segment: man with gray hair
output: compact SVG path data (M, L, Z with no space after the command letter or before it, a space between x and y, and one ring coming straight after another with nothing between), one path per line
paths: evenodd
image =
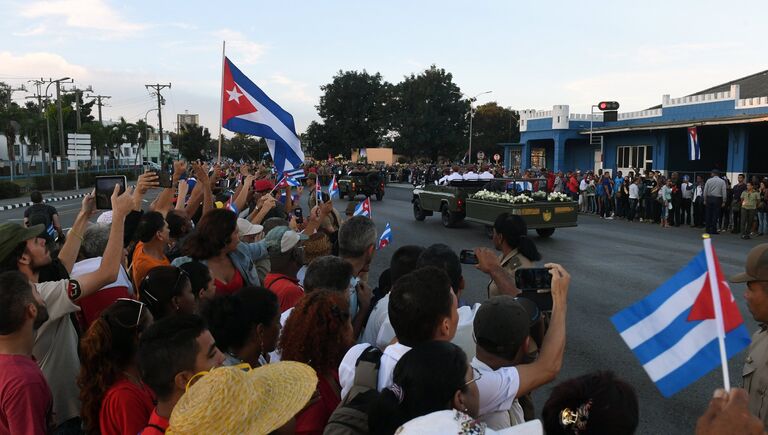
M339 256L351 264L353 268L353 277L350 283L350 314L352 318L355 337L359 337L365 326L365 322L370 306L372 295L372 291L367 282L367 277L371 261L376 250L377 234L375 225L370 218L362 216L354 216L342 224L339 231L338 241L339 247Z
M102 311L119 298L134 298L135 293L127 272L127 250L123 248L123 256L116 281L103 287L94 294L83 298L79 302L86 328L99 317ZM105 250L108 242L111 229L111 224L96 223L98 224L89 224L84 232L78 257L78 261L74 264L71 274L73 279L92 272L100 268L102 261L102 254Z

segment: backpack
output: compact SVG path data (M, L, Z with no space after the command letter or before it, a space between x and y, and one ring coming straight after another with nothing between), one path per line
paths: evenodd
M377 385L382 351L373 346L369 346L361 355L356 362L353 386L347 395L331 415L324 430L323 435L360 435L369 433L368 424L368 410L371 403L378 397Z
M47 206L43 204L35 204L29 208L29 213L28 218L29 226L33 226L39 224L43 224L47 230L52 224L52 220Z

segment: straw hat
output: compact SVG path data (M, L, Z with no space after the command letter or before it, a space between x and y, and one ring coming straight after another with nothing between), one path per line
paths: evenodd
M304 244L304 255L306 263L308 264L314 259L322 256L331 255L332 251L332 246L330 240L326 234L321 232L317 232L309 237L309 238Z
M281 427L303 409L317 388L317 376L312 368L302 363L287 361L271 364L250 370L243 370L242 366L216 368L200 378L181 398L171 414L168 434L268 434Z

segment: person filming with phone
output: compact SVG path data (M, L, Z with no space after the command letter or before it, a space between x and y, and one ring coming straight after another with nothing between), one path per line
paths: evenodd
M504 294L516 296L520 293L514 282L515 270L522 268L530 268L534 266L534 262L540 261L542 257L532 239L527 236L527 226L525 222L520 216L509 213L502 213L496 219L493 228L493 242L496 250L501 251L501 255L497 257L489 248L475 248L475 254L477 258L477 268L490 276L491 280L488 284L488 296L492 297Z

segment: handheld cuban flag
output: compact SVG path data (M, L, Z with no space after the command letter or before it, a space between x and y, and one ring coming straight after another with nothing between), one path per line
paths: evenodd
M731 357L749 345L750 337L721 269L710 240L705 238L705 248L684 268L644 299L614 315L611 320L625 342L636 356L651 379L665 397L670 397L721 364L724 369L724 383L727 390L730 386L727 370L727 358Z
M323 202L322 199L322 190L321 186L319 182L316 182L315 185L315 189L316 199L318 204Z
M371 213L370 198L366 196L366 199L360 202L356 207L354 211L353 216L359 216L357 215L365 216L371 218Z
M329 186L329 197L331 200L334 196L338 197L339 195L339 188L338 184L336 180L335 173L332 178L331 182Z
M382 249L388 246L392 241L392 236L391 227L389 222L387 222L384 230L379 240L378 249Z
M298 187L302 184L299 181L287 175L283 177L283 179L278 183L277 187Z
M234 212L235 214L239 215L239 212L237 207L233 200L234 199L234 195L232 195L227 202L225 207L229 210Z
M303 169L299 168L299 169L288 170L284 172L287 176L298 180L304 178L305 176L305 172Z
M689 160L701 160L700 151L699 140L697 131L697 127L688 127Z
M46 228L46 232L48 236L52 239L55 239L56 233L55 229L52 223Z
M235 66L229 59L225 57L222 85L222 126L228 130L262 137L266 139L268 148L279 176L286 170L298 168L304 162L304 156L298 136L296 135L293 117L270 98Z

